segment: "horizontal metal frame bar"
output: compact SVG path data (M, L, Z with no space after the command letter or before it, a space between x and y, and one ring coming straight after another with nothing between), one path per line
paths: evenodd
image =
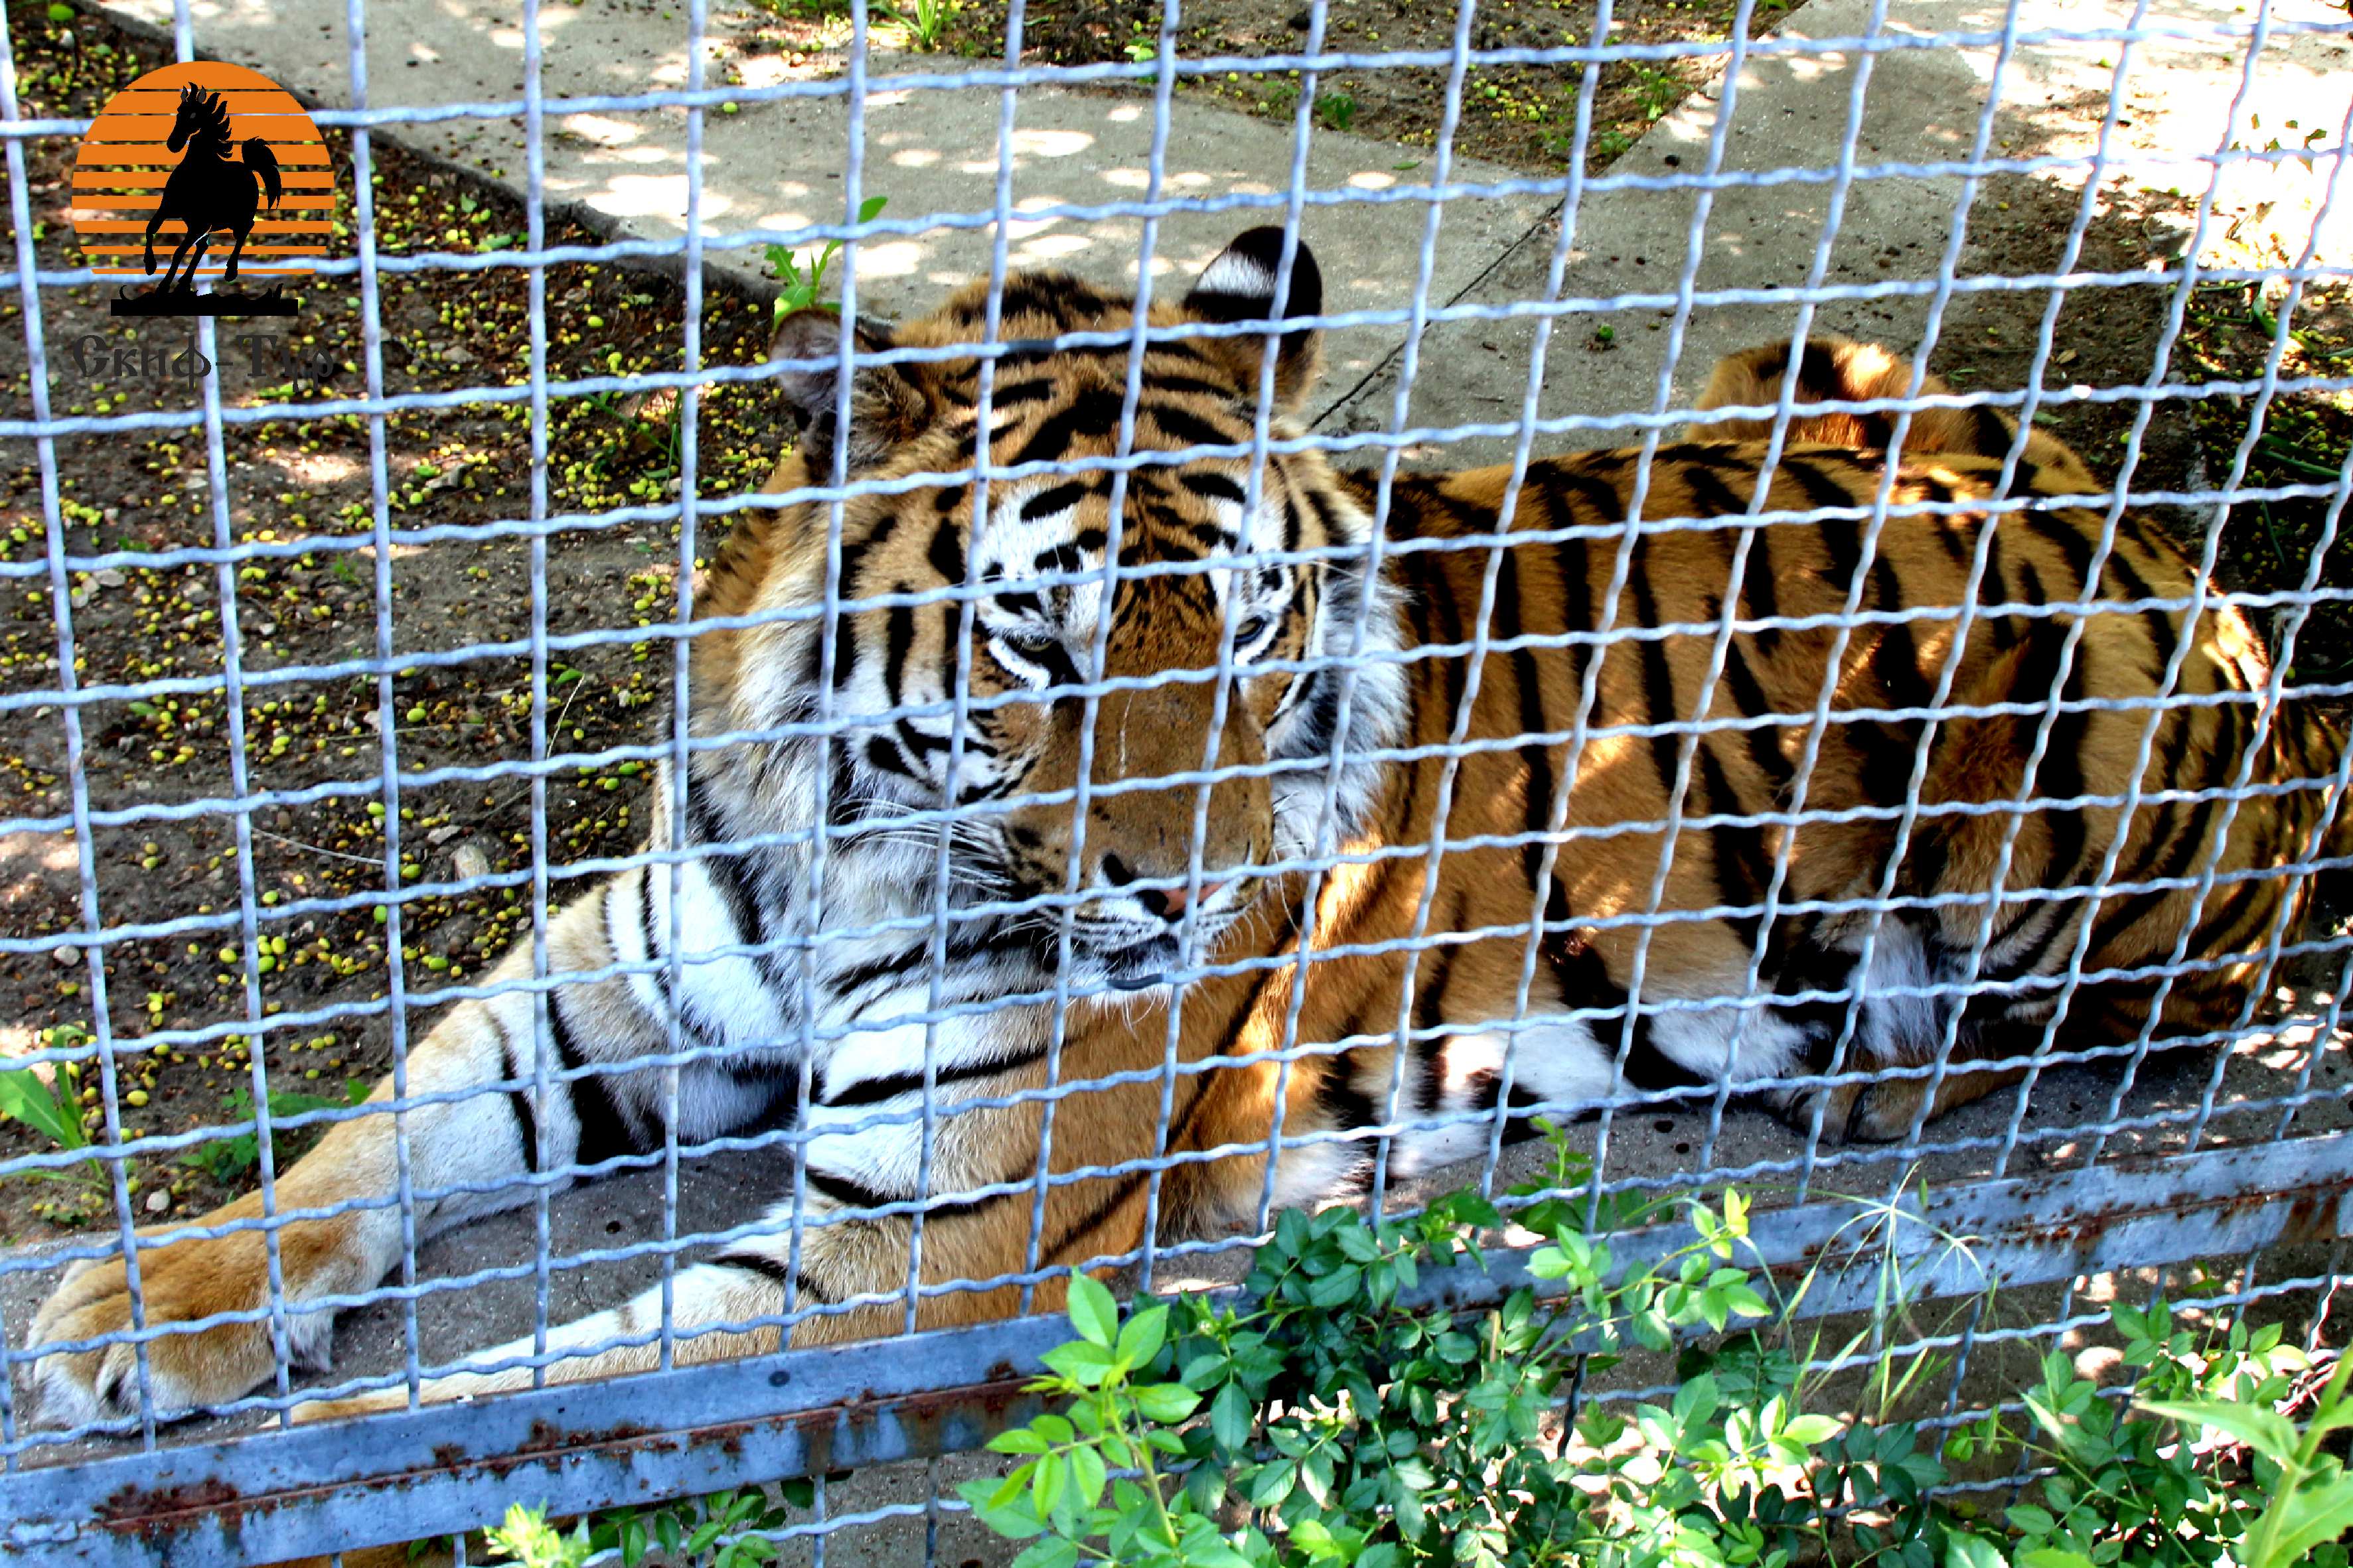
M769 1479L974 1449L1038 1407L1020 1385L1069 1330L1052 1316L938 1331L892 1342L801 1351L379 1416L15 1473L0 1479L0 1563L63 1568L227 1568L467 1530L496 1516L514 1499L542 1501L557 1516ZM2353 1219L2353 1132L2091 1167L1906 1195L1883 1225L1856 1202L1830 1198L1753 1216L1755 1255L1786 1279L1820 1268L1799 1308L1808 1316L1869 1308L1891 1249L1917 1300L2246 1253L2259 1247L2336 1239ZM1523 1251L1494 1250L1486 1273L1458 1269L1427 1277L1417 1294L1430 1302L1474 1309L1530 1280ZM1693 1232L1672 1223L1612 1237L1620 1268L1675 1250Z

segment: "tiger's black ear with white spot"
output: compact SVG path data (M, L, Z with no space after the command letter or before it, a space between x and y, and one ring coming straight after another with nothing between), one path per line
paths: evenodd
M814 482L825 483L830 477L840 413L839 361L842 324L838 315L827 309L810 308L793 312L778 322L768 351L771 363L794 362L777 378L776 384L803 424L799 449ZM848 471L852 474L872 467L929 426L934 403L919 375L921 366L865 363L866 357L894 346L891 335L862 321L857 323L848 438Z
M1287 289L1278 305L1276 287L1284 241L1284 229L1269 225L1242 233L1208 265L1183 302L1187 313L1198 320L1224 322L1287 321L1321 314L1324 289L1317 262L1303 240L1295 243ZM1285 410L1294 410L1314 384L1321 368L1321 332L1311 329L1284 332L1278 345L1274 383L1277 398ZM1246 390L1255 393L1264 340L1246 335L1195 341L1232 359L1243 375Z

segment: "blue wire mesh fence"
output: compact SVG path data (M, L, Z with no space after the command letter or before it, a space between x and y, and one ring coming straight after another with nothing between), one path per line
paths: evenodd
M1314 0L1281 50L1219 52L1175 0L1113 27L1104 58L1024 47L1064 37L1018 1L986 27L1001 64L871 53L884 17L856 5L834 23L838 71L712 82L705 0L679 14L679 85L631 94L550 93L546 16L525 0L519 95L373 108L367 28L403 25L349 0L347 69L315 118L346 158L350 203L318 293L357 325L344 380L229 391L233 330L201 319L187 342L210 368L89 402L83 327L94 282L42 247L43 183L90 125L29 110L15 27L3 100L26 397L0 433L28 458L24 534L0 574L37 613L12 641L5 710L23 813L0 826L64 900L58 918L0 938L71 1016L30 1013L10 1068L62 1086L90 1145L24 1138L0 1164L18 1192L80 1194L64 1244L0 1255L0 1557L75 1563L274 1561L464 1530L516 1497L561 1512L745 1481L818 1477L814 1517L784 1532L817 1561L830 1548L927 1562L962 1528L944 1471L1022 1407L1011 1385L1058 1335L1026 1315L1073 1261L1152 1289L1229 1281L1280 1198L1410 1205L1457 1181L1494 1192L1528 1170L1506 1136L1538 1110L1590 1154L1592 1200L1733 1183L1764 1194L1760 1253L1782 1267L1843 1258L1859 1192L1978 1239L1971 1261L1894 1234L1921 1296L1970 1304L1898 1352L1950 1354L1944 1420L2007 1400L2000 1347L2072 1342L2096 1302L2191 1267L2195 1300L2258 1304L2317 1333L2340 1265L2346 1139L2337 1016L2350 949L2326 910L2300 925L2286 898L2222 956L2102 970L2092 920L2052 968L2005 973L1997 915L2185 896L2193 911L2338 868L2326 838L2353 766L2340 741L2283 782L2252 773L2144 786L2168 721L2242 709L2255 736L2353 694L2334 546L2351 493L2339 186L2348 119L2263 126L2274 52L2353 41L2353 23L2263 5L1907 26L1886 2L1780 18L1744 3L1698 36L1615 21L1605 4L1556 37L1478 6L1384 24ZM1836 678L1859 638L1947 635L1955 603L1890 606L1865 592L1891 520L2038 509L2023 433L2055 427L2084 451L2103 563L2154 516L2197 570L2158 591L2079 610L2047 688L2030 702L1973 707L1944 682L1862 720L1921 732L2013 720L2038 767L2099 714L2137 743L2069 790L1961 807L1923 797L1927 740L1860 807L1807 801L1825 735L1858 720ZM1282 776L1213 743L1265 668L1239 584L1319 572L1324 584L1430 581L1428 560L1459 555L1475 591L1431 646L1402 653L1368 634L1388 601L1332 589L1354 620L1279 668L1344 693L1323 744L1293 769L1328 826L1353 767L1435 770L1440 802L1475 787L1477 758L1537 755L1577 781L1589 748L1660 759L1650 800L1599 827L1566 791L1518 834L1257 846L1241 877L1220 792ZM1023 590L1076 600L1146 582L1212 582L1214 656L1203 667L1125 673L1111 667L1111 619L1010 688L977 677L1025 663L981 562L991 518L1008 536L1072 481L1106 497L1109 539L1182 467L1240 503L1237 536L1185 560L1093 555L1027 572ZM1776 505L1755 474L1799 439L1797 377L1757 405L1703 410L1693 402L1719 322L1785 353L1877 314L1919 372L1842 405L1878 446L1956 412L2000 411L1990 498L1918 501L1892 487ZM1546 458L1620 447L1636 521L1554 517L1617 601L1638 538L1714 535L1725 563L1715 614L1678 623L1613 616L1548 643L1516 627L1493 531ZM1053 355L1109 366L1111 451L962 458L878 479L852 371L904 384L954 363L984 426L1031 395L1020 380ZM1873 971L1869 954L1933 905L1893 883L1815 899L1792 883L1789 830L1979 816L2000 825L1993 891L1951 970ZM1237 881L1399 869L1403 930L1335 955L1403 978L1381 1015L1318 1034L1316 967L1223 949L1196 928ZM1678 990L1669 957L1694 913L1664 897L1677 854L1778 828L1752 900L1697 919L1854 916L1867 983L1780 987L1760 935L1742 984ZM1008 336L1025 302L1018 242L1039 226L1130 226L1092 284L1175 304L1163 222L1269 226L1282 237L1202 280L1259 309ZM2255 867L2123 864L2125 833L2076 885L2009 879L2026 826L2052 810L2221 814L2216 843L2305 796L2311 830ZM795 101L839 107L838 213L789 229L744 225L709 196L706 131L724 116ZM829 862L877 832L871 783L819 768L775 826L741 827L720 765L881 732L947 759L939 800L891 803L895 859L845 889ZM683 144L674 236L583 229L548 179L551 118L665 126ZM1149 124L1134 197L1093 205L1019 198L1023 93L1085 87ZM2145 694L2104 690L2067 671L2106 611L2192 620L2236 613L2266 644L2263 673L2228 698L2191 689L2191 637ZM1776 1070L1662 1086L1629 1076L1640 1027L1828 1008L1831 1050ZM995 134L970 133L972 196L934 211L879 206L868 111L884 95L940 95ZM1106 879L1166 916L1148 973L1088 955L1079 867L1143 853L1103 840L1139 784L1183 799L1176 860ZM1446 858L1506 851L1532 889L1629 834L1654 846L1618 907L1473 921L1440 902ZM894 243L969 236L986 244L960 331L897 341L851 331ZM1281 973L1270 1033L1222 1055L1185 1035L1190 1014L1148 1011L1142 1064L1104 1068L1087 1032L1191 986ZM1255 395L1238 431L1140 439L1150 355L1250 352ZM1282 158L1223 191L1172 177L1178 116L1225 83L1287 131ZM1941 157L1881 157L1864 132L1907 56L1985 64ZM1285 463L1315 454L1357 475L1368 539L1303 548L1251 532ZM1814 616L1724 614L1759 540L1784 529L1858 542ZM884 495L972 520L934 582L878 590L846 519ZM1736 156L1745 84L1759 68L1805 66L1838 132L1818 162ZM1050 809L1068 819L1064 885L1011 896L951 874L973 825ZM691 610L691 586L784 508L806 521L820 590ZM1721 514L1643 510L1681 430L1754 421L1762 456ZM735 1326L861 1347L699 1364L701 1260L744 1265L784 1300ZM772 312L723 269L762 249L835 247L838 315L766 349ZM1719 204L1787 188L1816 226L1788 276L1725 283ZM994 724L1022 710L1079 714L1072 785L1025 795L986 785ZM761 720L715 708L697 646L807 647L801 700ZM1937 1118L1968 1010L2045 997L1993 1093ZM1477 727L1478 690L1530 651L1582 650L1561 722ZM514 205L374 137L517 127ZM1428 142L1381 178L1324 180L1310 159L1360 112L1421 116ZM1400 523L1424 470L1500 463L1488 529L1428 538ZM1187 1144L1178 1096L1237 1069L1271 1070L1272 1109L1232 1144ZM1551 92L1553 166L1480 164L1467 104ZM1106 754L1103 711L1167 700L1199 761L1139 780ZM1632 974L1556 1005L1535 984L1549 935L1632 933ZM1375 739L1346 720L1432 660L1457 682L1436 740ZM1787 788L1727 816L1704 781L1718 749L1763 726L1788 739ZM1766 638L1821 635L1810 701L1717 705ZM61 1268L113 1261L126 1321L27 1341ZM1353 1047L1406 1047L1360 1104L1293 1121L1287 1089ZM1512 944L1508 1012L1477 1019L1425 1003L1468 942ZM2200 1051L2156 1050L2164 1000L2222 965L2253 965ZM1174 1189L1256 1152L1255 1202L1232 1233L1188 1233ZM1343 363L1299 435L1277 416L1286 333L1320 327ZM2222 133L2211 145L2126 143L2203 58ZM2040 145L2018 130L2029 64L2055 52L2099 84ZM1478 1035L1486 1095L1422 1103L1404 1081L1415 1047ZM1012 1088L955 1052L1025 1007L1045 1018L1037 1079ZM1664 718L1611 714L1595 671L1680 643ZM1327 236L1383 220L1371 288L1298 300ZM1050 1207L1124 1183L1125 1239L1059 1258ZM1048 932L1042 982L976 990L968 933ZM591 310L670 310L655 351L596 356L559 328ZM370 1173L302 1185L291 1155L322 1128L377 1128ZM810 1287L813 1249L860 1224L891 1239L886 1279ZM937 675L881 699L848 679L935 616ZM1929 1006L1942 1047L1891 1066L1865 1050L1868 1006ZM204 1296L163 1248L245 1237L246 1295ZM154 1073L195 1057L229 1091L226 1111L161 1120ZM189 1386L196 1335L246 1329L259 1358L227 1391ZM949 1226L989 1201L1019 1211L1019 1239L977 1275ZM369 1235L378 1267L319 1282L301 1220ZM1019 1131L1022 1157L943 1183L959 1124ZM1566 1027L1606 1038L1609 1076L1571 1091L1539 1055ZM169 455L138 492L92 493L87 465L136 439ZM489 1003L455 1077L427 1045L431 1008ZM1474 353L1504 366L1481 417L1429 417ZM624 1063L576 1037L617 996L647 999ZM600 945L535 912L629 888ZM258 493L351 495L339 514L252 527ZM1873 1142L1841 1141L1856 1090L1913 1086ZM814 416L800 483L765 489L789 404ZM2119 1041L2069 1024L2079 994L2149 1002ZM133 592L151 614L111 674L104 593ZM1464 214L1512 230L1486 268L1454 279ZM365 1426L308 1426L296 1409L323 1395L382 1397ZM431 1235L478 1212L499 1256L434 1255ZM828 1010L847 954L892 1005ZM450 1373L510 1373L521 1392L448 1405ZM389 1064L389 1095L364 1107L317 1092ZM636 1350L646 1370L577 1383L583 1357ZM1622 163L1611 161L1692 85L1715 84ZM187 1002L141 977L203 971L217 995ZM173 663L172 633L217 635L214 662ZM1888 237L1877 270L1841 249L1859 227ZM1612 199L1654 200L1648 228L1610 227ZM166 56L208 47L185 0ZM903 1156L900 1189L839 1179ZM1614 400L1565 395L1631 362ZM786 864L801 879L746 889L744 868ZM196 1199L253 1187L244 1208L205 1215ZM328 1312L344 1312L337 1369L323 1373ZM1396 1150L1428 1142L1444 1168L1409 1170ZM1789 1126L1756 1107L1760 1089L1796 1107Z

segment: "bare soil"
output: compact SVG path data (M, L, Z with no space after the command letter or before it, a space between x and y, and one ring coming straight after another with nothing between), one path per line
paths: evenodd
M269 680L272 673L374 657L383 608L396 660L490 641L522 645L533 620L530 540L496 524L532 514L530 411L512 402L396 413L381 422L392 558L380 604L371 503L372 427L359 416L230 425L223 432L226 500L214 506L201 429L107 431L58 437L52 447L67 554L91 563L65 580L78 683L218 682L225 662L223 592L231 595L246 687L234 708L215 689L87 702L79 710L90 809L100 812L235 797L237 765L248 794L360 784L364 791L254 809L248 873L227 814L96 828L90 839L100 918L107 928L198 918L204 928L106 945L102 964L107 1021L119 1052L124 1133L163 1133L248 1116L252 1040L261 1039L269 1084L327 1101L388 1065L389 928L374 908L332 906L405 886L399 944L411 995L477 974L526 931L532 784L515 774L401 789L399 858L387 865L380 781L387 765L404 774L528 762L533 718L529 658L519 654L398 668L388 765L375 677ZM638 630L676 617L680 523L668 516L547 531L545 625L551 637L607 630L619 640L550 653L544 717L552 750L590 752L658 739L675 646ZM385 273L382 279L384 390L396 394L526 384L531 312L523 271ZM189 386L162 366L192 344L188 322L111 318L105 289L44 289L40 300L53 416L114 416L190 405ZM365 394L362 312L354 279L306 289L294 321L221 321L216 346L224 405L249 408ZM675 281L608 265L555 264L545 272L550 378L679 368L684 300ZM675 503L677 423L609 395L550 400L544 513L556 517ZM522 242L520 205L378 140L373 191L383 254L496 252ZM61 26L20 5L8 16L28 116L85 117L169 52L87 18ZM87 1041L95 1020L88 955L65 950L0 959L1 1052ZM28 827L0 835L0 936L36 937L83 929L80 866L72 832ZM546 785L546 853L555 866L636 847L639 760L554 776ZM702 395L698 450L704 494L756 490L789 427L763 388L723 387ZM0 794L21 823L69 813L66 725L55 706L14 710L0 726ZM0 692L54 689L61 617L47 574L0 577ZM143 1216L214 1204L253 1182L251 1143L131 1163ZM98 1183L0 1181L0 1240L33 1239L108 1211ZM38 564L47 554L39 451L13 442L0 467L0 562ZM79 266L69 226L71 142L28 142L26 181L42 267ZM753 363L765 352L770 306L713 287L702 311L705 363ZM100 552L178 551L224 542L306 547L223 570L212 563L99 565ZM20 296L0 302L0 368L12 416L34 414ZM514 884L452 898L415 892L457 879L464 850ZM355 225L347 135L331 131L343 236ZM233 919L247 874L262 906L259 946L249 953ZM262 1028L248 1007L248 974L264 998L259 1020L350 1008L343 1016ZM141 1046L162 1029L218 1031L200 1047ZM100 1138L95 1066L70 1085ZM5 1123L0 1156L48 1145L27 1127ZM725 533L706 519L693 548L706 560ZM596 244L596 235L557 225L548 244Z
M2060 297L2042 381L2058 396L2037 414L2037 422L2073 447L2105 481L2133 458L2129 484L2135 493L2260 490L2285 485L2333 485L2353 438L2353 394L2291 391L2271 399L2249 441L2257 397L2237 394L2116 401L2074 400L2068 390L2132 388L2147 384L2177 291L2151 282L2073 289ZM2284 284L2199 283L2185 304L2163 379L2170 386L2262 381L2277 317L2289 302ZM2017 388L2027 382L2052 296L2045 290L1956 293L1931 356L1931 367L1963 390ZM2078 195L2027 175L1989 178L1973 210L1966 273L2019 277L2050 273L2080 206ZM2257 593L2299 589L2327 523L2326 496L2239 502L2223 514L2213 566L2224 588ZM2178 266L2177 251L2194 217L2192 200L2163 192L2099 192L2076 266L2080 271L2126 273ZM2281 382L2353 375L2353 287L2336 282L2298 296L2276 373ZM2300 683L2341 682L2353 669L2353 616L2343 602L2319 602L2297 636L2292 675ZM2186 550L2201 558L2217 510L2211 505L2145 507ZM2340 545L2324 558L2321 588L2353 586L2353 560ZM2294 258L2258 246L2232 264L2284 266ZM2286 610L2267 616L2276 642ZM2245 468L2232 481L2242 445Z
M1560 171L1574 148L1573 128L1586 67L1478 65L1467 69L1455 152L1525 168ZM1729 0L1619 0L1600 35L1593 0L1507 0L1478 8L1468 41L1475 50L1724 41L1737 14ZM1314 111L1320 126L1413 147L1432 147L1441 127L1449 70L1439 67L1335 72L1318 80ZM1023 9L1022 60L1027 64L1074 65L1155 58L1163 7L1154 0L1039 0ZM1721 73L1722 56L1668 61L1609 61L1596 72L1587 151L1588 170L1605 167L1694 89ZM745 62L765 56L793 75L837 71L851 34L847 0L750 0L751 26L735 30L728 79L739 82L758 72ZM1311 19L1307 5L1242 0L1186 0L1177 47L1184 58L1276 56L1303 52ZM1324 47L1329 53L1451 52L1459 7L1424 0L1331 0ZM1211 78L1179 76L1177 90L1228 108L1289 121L1303 84L1296 70L1271 69ZM969 0L946 13L934 47L968 58L1002 60L1009 10L1004 0ZM896 20L918 6L874 6L870 24L879 39L902 48L922 47L911 26ZM1751 37L1771 31L1793 8L1788 0L1757 0L1749 16ZM1137 87L1116 83L1094 90L1134 95Z
M1453 147L1460 153L1526 168L1558 172L1569 158L1584 65L1476 66L1467 70ZM1590 0L1512 0L1478 7L1469 46L1482 51L1725 40L1735 24L1736 8L1724 0L1634 0L1611 5L1606 34ZM1409 146L1434 147L1447 100L1447 67L1335 72L1317 82L1314 113L1322 126ZM1603 168L1692 90L1722 71L1721 56L1685 61L1609 61L1596 73L1587 153L1588 171ZM1148 0L1103 5L1089 0L1050 0L1026 8L1024 58L1058 65L1155 57L1163 8ZM1187 0L1178 45L1185 56L1263 56L1303 51L1310 9L1244 0ZM1451 51L1459 7L1422 0L1332 0L1324 47L1330 52ZM1183 89L1225 107L1289 120L1303 86L1297 71L1268 71L1213 79L1180 78ZM1006 9L999 0L984 0L960 14L953 37L968 52L1002 55ZM1751 37L1771 31L1790 9L1779 0L1763 0L1749 14Z

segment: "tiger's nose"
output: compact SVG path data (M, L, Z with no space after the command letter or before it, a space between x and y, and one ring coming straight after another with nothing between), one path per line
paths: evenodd
M1172 889L1145 888L1134 889L1131 895L1149 913L1173 925L1182 918L1187 908L1208 902L1225 886L1222 881L1202 880L1196 894L1189 895L1184 884ZM1102 864L1106 880L1114 887L1123 887L1138 879L1137 872L1115 854L1106 855Z
M1202 881L1195 897L1188 899L1187 889L1182 886L1166 889L1140 889L1134 895L1147 910L1172 924L1180 920L1187 908L1209 902L1224 885L1220 882Z

